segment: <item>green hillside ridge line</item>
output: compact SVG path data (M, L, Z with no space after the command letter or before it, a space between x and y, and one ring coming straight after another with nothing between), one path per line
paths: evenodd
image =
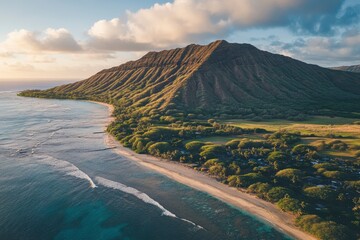
M201 113L215 115L227 114L244 116L251 114L273 118L281 118L281 113L288 115L295 115L299 113L313 113L322 114L319 109L323 110L327 114L332 114L360 112L360 107L357 103L360 99L360 75L355 73L336 71L309 64L284 56L260 50L249 44L230 43L220 40L203 46L192 44L187 47L148 53L138 60L128 62L119 66L103 70L89 78L82 81L57 87L43 91L38 91L37 95L48 97L87 99L97 100L132 108L136 111L146 115L155 110L164 112L169 111L187 113ZM24 92L23 95L31 94L35 92Z

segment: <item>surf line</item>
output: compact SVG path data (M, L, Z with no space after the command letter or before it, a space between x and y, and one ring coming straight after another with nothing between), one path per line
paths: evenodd
M147 194L140 191L134 188L125 185L121 183L117 182L97 176L96 178L95 176L95 181L99 184L106 187L122 191L123 192L130 194L136 197L146 203L153 205L157 207L162 211L162 215L164 215L170 217L176 218L191 224L196 227L200 229L204 229L202 226L198 225L191 221L186 219L177 217L176 215L165 208L159 203L147 195Z
M64 160L61 160L48 155L39 155L41 156L37 156L39 160L40 163L48 165L61 172L63 172L67 175L76 177L77 178L87 180L89 183L91 188L95 188L97 187L89 175L88 175L73 164Z

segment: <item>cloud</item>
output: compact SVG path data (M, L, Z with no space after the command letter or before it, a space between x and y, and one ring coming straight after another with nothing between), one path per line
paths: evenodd
M216 39L228 39L237 34L241 37L235 39L240 42L243 36L256 32L256 34L247 36L251 43L256 42L258 47L311 62L329 65L334 61L358 61L360 57L359 42L360 16L360 5L355 0L350 4L345 0L193 0L175 0L171 3L155 4L148 8L140 9L136 11L128 11L121 18L103 19L96 22L86 30L85 38L78 40L65 28L49 28L41 32L37 32L24 29L14 31L9 33L5 41L0 43L0 58L25 63L29 63L44 72L48 71L50 65L62 64L63 69L67 66L81 68L85 61L94 63L87 71L92 72L95 68L95 61L98 66L105 63L117 65L125 60L116 54L139 54L137 57L150 50L157 50L182 46L191 43L207 43ZM283 38L276 37L281 28ZM265 32L271 33L269 37L264 37Z
M33 52L94 53L102 54L117 51L140 51L155 50L180 46L190 43L199 42L207 42L212 40L225 38L237 31L241 31L249 29L270 29L276 27L283 27L298 35L332 36L338 32L338 27L347 28L360 23L360 4L344 6L345 0L225 0L221 1L215 0L175 0L171 3L155 4L150 7L133 12L128 11L123 18L104 19L96 22L87 30L88 38L81 42L75 40L69 31L63 28L57 29L50 28L41 33L38 33L23 29L9 33L5 43L6 49L15 52Z
M344 9L342 7L345 0L243 0L176 0L171 3L155 4L151 7L133 12L128 11L125 19L116 18L109 20L100 20L93 25L88 32L91 38L90 45L94 48L129 51L152 49L165 47L199 41L207 39L223 38L234 32L254 28L286 27L296 34L309 35L335 35L336 27L359 23L360 5L350 6Z
M354 28L346 31L339 36L330 37L318 36L306 38L299 38L292 42L287 43L279 40L280 39L275 40L267 46L261 46L264 48L272 52L276 52L309 62L316 62L322 65L329 66L359 64L360 54L360 29Z
M68 30L62 28L56 29L49 28L42 33L38 33L23 29L14 31L9 33L6 40L0 45L9 51L18 53L41 52L75 52L83 50L80 45L73 37Z
M33 71L36 68L33 65L29 64L25 64L21 62L17 62L13 63L4 63L4 65L11 69L16 71L27 72Z
M14 56L13 53L6 51L2 52L0 52L0 58L9 58Z

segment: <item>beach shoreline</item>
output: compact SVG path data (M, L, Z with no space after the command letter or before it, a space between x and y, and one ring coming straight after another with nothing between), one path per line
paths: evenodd
M267 222L278 230L283 232L296 239L307 240L315 240L316 238L295 226L294 221L294 216L288 213L283 212L273 204L264 200L260 199L253 195L246 193L217 181L217 180L205 174L188 167L183 164L162 159L150 155L142 154L138 154L129 149L122 146L113 136L106 132L105 138L104 140L106 145L119 155L133 161L141 166L145 167L168 177L171 179L195 189L206 193L224 202L240 209ZM115 119L113 116L114 106L106 103L90 101L108 107L108 116L106 126L107 126Z

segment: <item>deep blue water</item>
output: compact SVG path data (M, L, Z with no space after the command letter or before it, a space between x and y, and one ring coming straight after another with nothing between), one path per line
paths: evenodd
M192 189L136 164L106 149L103 130L108 109L94 103L78 101L37 99L17 97L15 92L2 92L0 94L0 239L8 240L17 239L87 239L129 239L133 240L178 239L290 239L265 223L204 193ZM98 186L93 189L92 184Z

